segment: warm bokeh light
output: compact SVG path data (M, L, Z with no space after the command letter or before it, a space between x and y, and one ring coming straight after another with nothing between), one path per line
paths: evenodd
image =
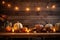
M56 32L56 30L57 29L53 28L53 32Z
M11 4L8 4L9 9L11 6Z
M22 30L22 32L24 32L28 33L32 30L27 28L27 27L24 27Z
M54 33L55 32L57 31L56 27L52 27L51 29Z
M24 30L28 33L32 30L29 29Z
M28 34L31 30L30 29L26 29L26 31Z
M26 11L30 11L30 8L26 8Z
M49 7L50 6L47 6L47 10Z
M56 6L54 5L52 5L52 9L56 8Z
M12 28L12 32L14 32L14 28Z
M2 1L2 4L5 4L5 1Z
M16 6L14 9L14 10L19 11L19 7Z
M39 7L37 7L36 10L39 11L42 9Z

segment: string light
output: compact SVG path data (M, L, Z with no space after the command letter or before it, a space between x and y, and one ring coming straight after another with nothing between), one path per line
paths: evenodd
M17 5L16 7L15 5L14 10L19 11L19 7ZM40 11L41 9L42 8L38 7L37 6L36 11ZM54 9L56 8L56 5L52 5L51 8ZM24 10L29 11L30 11L30 8L28 7ZM7 5L10 9L11 5L11 4L7 4ZM2 1L2 4L5 4L5 1ZM45 7L48 9L49 7L50 6Z
M47 5L47 10L49 8Z
M54 6L53 4L52 9L56 8L55 4Z
M37 11L41 11L39 10L42 8L38 7L36 9Z
M26 11L30 11L30 8L26 8Z
M9 9L11 6L11 4L8 4Z
M5 1L2 1L2 4L5 4Z
M17 11L19 11L19 7L15 6L17 7L13 8Z

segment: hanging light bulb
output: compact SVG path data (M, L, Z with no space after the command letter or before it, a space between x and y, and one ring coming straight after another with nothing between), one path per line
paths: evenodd
M26 8L26 11L30 11L30 8Z
M8 4L9 9L11 6L11 4Z
M49 7L50 6L47 6L47 10Z
M39 11L42 9L39 7L37 7L36 10Z
M56 7L56 5L52 5L52 9L55 9Z
M2 1L2 4L5 4L5 1Z
M17 7L14 7L14 10L19 11L19 7L15 6Z

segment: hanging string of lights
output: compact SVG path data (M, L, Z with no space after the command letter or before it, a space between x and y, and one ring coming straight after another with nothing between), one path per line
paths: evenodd
M8 8L11 8L13 6L9 3L7 3L7 5L5 1L2 1L3 6L5 4L6 4ZM54 3L50 8L48 4L46 7L48 10L48 8L51 9L55 9L56 7L56 5ZM20 10L19 6L15 6L13 9L16 11L19 11ZM42 8L37 6L35 9L36 11L40 11L41 9ZM30 11L31 10L30 7L26 7L25 9L26 11Z

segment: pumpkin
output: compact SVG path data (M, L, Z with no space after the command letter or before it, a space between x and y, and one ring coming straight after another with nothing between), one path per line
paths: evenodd
M27 28L28 27L24 27L22 30L22 32L26 32Z
M11 31L12 28L9 26L7 26L6 29L6 31Z

